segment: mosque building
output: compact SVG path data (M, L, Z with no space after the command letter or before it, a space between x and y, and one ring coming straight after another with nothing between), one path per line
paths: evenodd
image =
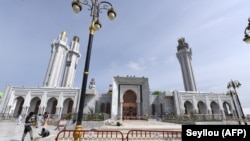
M222 93L203 93L197 91L191 60L192 60L192 51L185 39L181 37L178 41L177 51L176 55L179 61L181 69L185 91L180 91L176 90L172 91L165 91L156 95L151 93L149 79L145 77L127 76L114 76L113 79L112 85L110 85L110 91L105 93L100 93L96 90L95 79L91 79L90 83L86 91L83 114L88 114L91 108L96 113L106 113L112 119L126 119L126 117L130 117L139 118L145 115L152 117L167 114L171 114L181 116L193 114L212 115L220 115L223 119L232 118L242 118L239 101L235 101L235 97ZM45 77L42 87L29 87L7 86L1 99L0 108L0 114L3 116L12 116L16 117L21 114L21 115L25 116L31 111L33 111L37 114L42 114L45 112L49 112L52 118L60 118L64 115L78 112L81 89L74 87L74 82L78 61L81 56L79 49L80 45L78 36L74 36L72 41L69 44L66 36L66 32L62 32L57 39L54 40L51 45L51 56Z

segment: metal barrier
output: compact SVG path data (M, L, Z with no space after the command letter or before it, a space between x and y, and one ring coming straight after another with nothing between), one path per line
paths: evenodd
M79 141L123 141L124 138L122 132L118 131L108 130L79 130L81 131L76 131L76 133L81 134ZM59 132L55 139L55 141L74 141L74 139L73 135L75 131L76 130L63 130Z
M179 140L181 141L182 137L182 132L180 131L161 130L130 130L127 134L126 140L129 141L158 141L175 140Z
M60 119L58 122L57 127L54 129L57 130L57 128L60 132L60 128L65 129L66 125L68 121L64 119Z
M129 130L129 131L126 136L126 138L124 138L123 133L119 131L111 130L79 130L81 131L76 131L79 134L81 134L79 141L157 141L176 140L181 141L182 137L181 136L182 132L177 130L176 131L166 130ZM73 135L75 131L75 130L63 130L59 132L55 139L55 141L74 141L74 139Z

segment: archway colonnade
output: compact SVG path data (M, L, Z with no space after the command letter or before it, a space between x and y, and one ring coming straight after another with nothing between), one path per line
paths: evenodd
M30 101L28 105L26 104L25 106L25 99L21 96L14 98L14 102L12 106L10 107L8 112L10 116L16 117L21 114L21 115L26 116L29 112L33 111L36 114L43 114L46 112L47 112L52 116L62 117L61 116L61 115L68 114L73 112L73 105L74 103L72 99L70 98L63 100L63 104L62 108L59 104L58 99L54 97L49 98L47 101L46 105L44 106L41 105L41 99L38 97L33 97Z
M202 102L204 101L199 101L196 103L192 103L191 101L187 100L186 100L183 105L183 109L182 111L183 115L197 114L206 115L218 115L216 116L221 117L221 115L223 119L232 118L234 115L233 114L235 110L232 106L228 101L223 101L221 105L217 102L216 101L212 101L208 103Z

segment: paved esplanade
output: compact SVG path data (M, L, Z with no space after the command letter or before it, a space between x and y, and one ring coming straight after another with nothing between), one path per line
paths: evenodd
M23 135L24 127L24 123L23 123L19 125L18 126L17 121L11 120L0 120L0 141L21 141L22 135ZM33 132L33 137L34 139L40 137L39 134L40 132L41 134L41 129L43 128L42 126L37 128L33 127L32 126ZM50 131L51 135L56 135L58 132L58 130L55 130L56 126L54 125L49 125L45 128L48 129ZM25 138L25 141L30 141L30 136L28 132Z
M124 121L122 122L122 126L111 126L105 125L99 128L101 130L123 130L123 133L129 130L137 129L140 130L156 130L154 129L164 130L168 129L169 130L181 130L181 124L168 123L164 122L154 121L141 121L139 120L135 121L131 121L127 120L129 121ZM21 138L23 133L24 127L24 123L17 125L17 121L9 120L0 120L0 141L21 141ZM50 141L55 139L55 137L59 131L54 129L57 127L54 125L49 125L45 128L49 130L51 135L48 137L39 140L42 141ZM41 132L42 127L37 128L33 127L33 136L35 141L36 139L37 138L41 136L37 135ZM30 137L29 133L25 136L25 141L30 141Z
M115 130L113 129L117 130L121 129L122 130L158 130L167 130L165 129L172 130L181 130L181 124L170 123L157 121L153 120L146 121L142 120L126 120L122 122L122 126L111 126L105 125L101 127L100 126L100 130L108 130L110 129Z

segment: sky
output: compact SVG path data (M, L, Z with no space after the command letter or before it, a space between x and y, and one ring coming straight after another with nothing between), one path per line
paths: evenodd
M250 86L250 44L243 43L244 30L248 23L248 17L250 17L250 9L247 0L230 1L226 0L160 0L155 1L137 0L108 0L112 3L118 15L114 21L109 21L105 9L100 14L100 18L102 25L101 30L95 32L90 63L89 74L88 80L94 78L96 82L96 88L99 93L103 93L107 92L114 76L128 76L147 77L149 80L150 90L154 91L158 90L163 91L180 90L184 90L184 87L180 65L176 56L177 51L178 39L184 37L190 48L192 48L192 64L198 91L203 92L227 93L227 85L228 81L235 80L239 81L243 85L237 91L243 108L250 107L250 96L249 92ZM0 91L4 91L7 85L31 87L42 86L44 81L51 53L51 44L53 40L57 38L62 31L66 31L68 40L72 41L74 35L80 37L80 47L81 57L78 63L74 86L80 88L82 81L86 53L88 41L89 27L91 21L90 12L85 5L80 13L76 14L72 11L71 0L0 0L0 47L1 51L0 60L1 69L0 74Z

